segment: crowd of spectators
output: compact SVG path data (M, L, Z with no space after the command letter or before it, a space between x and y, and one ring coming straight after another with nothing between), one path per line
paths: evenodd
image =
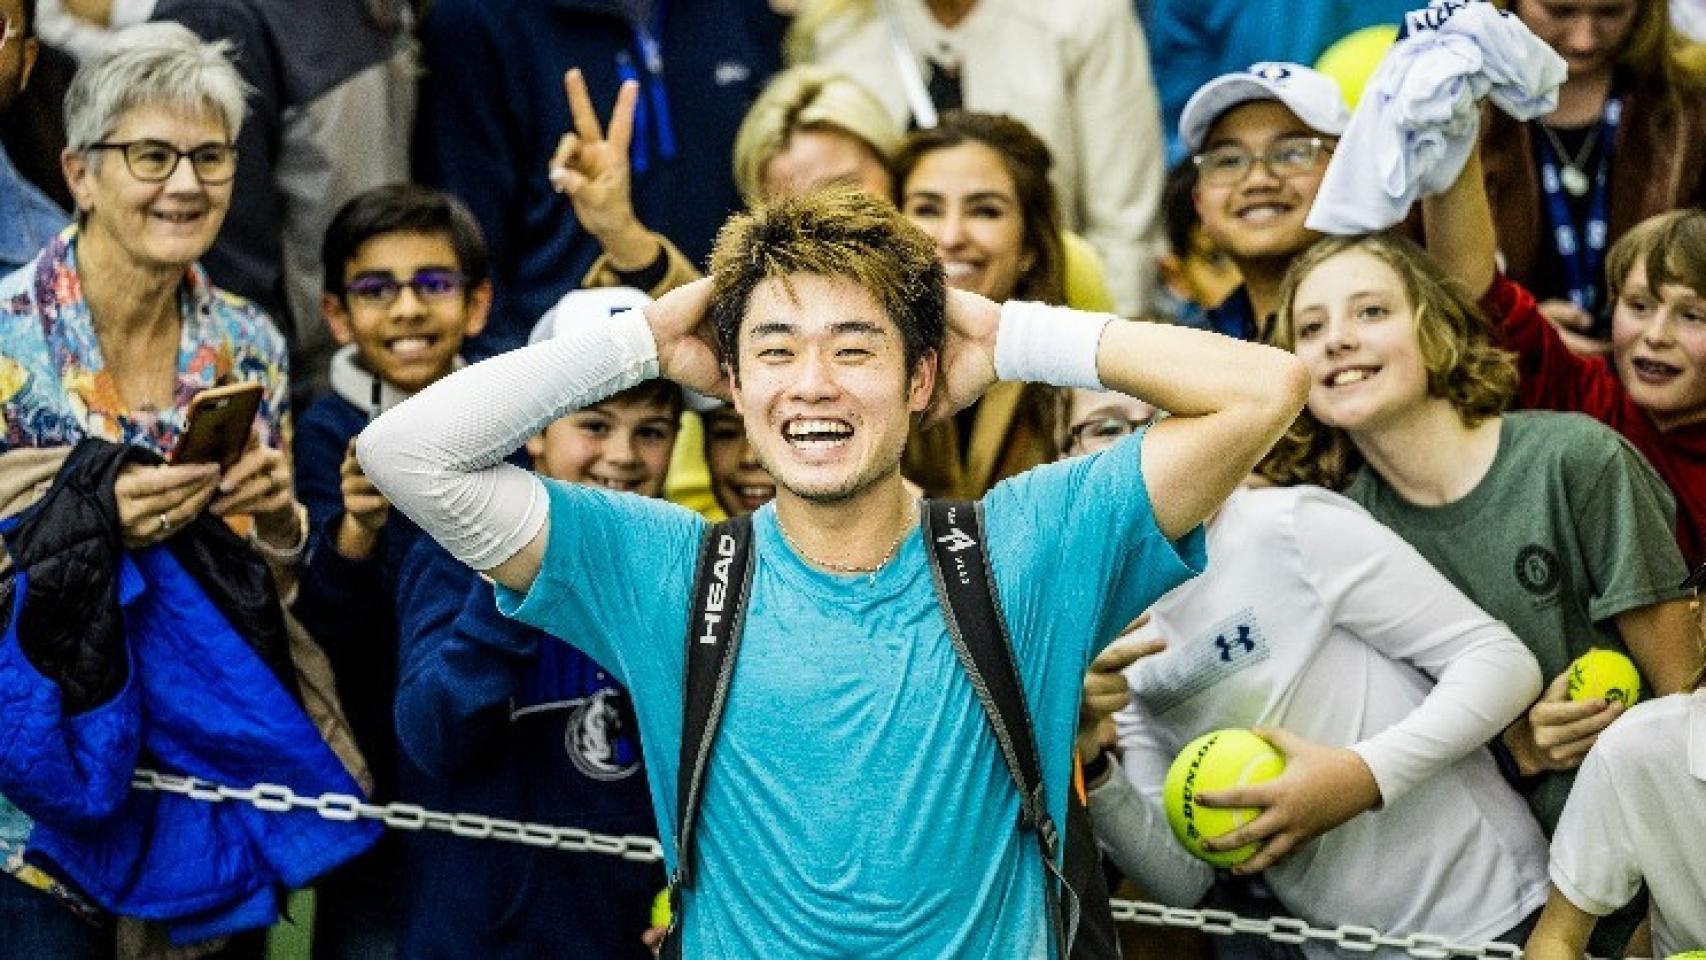
M829 190L859 191L933 249L949 289L1207 331L1292 352L1311 381L1305 411L1206 527L1208 570L1167 594L1089 667L1073 764L1110 874L1131 897L1478 941L1527 942L1536 958L1706 949L1706 694L1694 568L1706 563L1706 66L1701 4L1687 0L1510 0L1496 4L1563 59L1554 108L1525 121L1484 102L1465 131L1463 169L1390 232L1330 238L1304 225L1331 164L1391 165L1338 150L1368 81L1416 2L1069 0L0 0L0 644L0 958L262 957L273 923L311 931L313 957L651 957L664 934L654 903L671 881L660 864L434 833L407 833L126 790L136 766L244 787L266 783L623 835L659 836L660 807L630 691L597 652L499 612L505 592L392 506L364 470L357 439L372 421L470 365L642 310L704 277L729 217ZM714 521L765 511L779 490L739 409L659 378L555 419L509 460L554 482L667 501ZM971 501L1047 463L1114 454L1169 412L1117 393L1004 380L937 424L914 417L900 468L918 496ZM1237 841L1263 844L1243 868L1216 872L1174 844L1158 799L1170 759L1195 736L1222 727L1256 727L1291 761ZM259 399L244 442L211 463L177 457L207 390L245 384ZM1571 662L1593 648L1629 654L1650 703L1570 700ZM1125 931L1136 956L1292 957L1295 949L1238 938L1184 942ZM313 915L279 916L285 895L309 888Z

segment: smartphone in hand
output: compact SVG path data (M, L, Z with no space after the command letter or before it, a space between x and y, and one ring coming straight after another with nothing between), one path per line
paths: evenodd
M218 463L223 471L235 464L247 446L262 399L263 389L261 383L250 381L205 389L193 397L186 413L185 426L169 459L174 464Z

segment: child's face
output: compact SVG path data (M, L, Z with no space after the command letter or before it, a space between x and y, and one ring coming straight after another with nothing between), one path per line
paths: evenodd
M1199 225L1191 230L1191 249L1182 256L1173 253L1163 254L1160 264L1163 277L1174 294L1184 300L1206 308L1218 306L1243 282L1236 264L1207 237Z
M1706 418L1706 296L1682 284L1667 284L1656 293L1648 288L1645 258L1634 261L1614 307L1612 334L1614 359L1617 373L1633 399L1664 430Z
M321 305L329 326L339 343L355 343L364 367L383 381L405 391L417 391L451 372L464 338L478 333L484 326L491 299L489 283L468 289L449 238L440 234L393 233L374 236L361 244L344 268L345 295L324 294Z
M754 449L747 439L744 423L740 415L727 407L703 413L705 455L713 493L720 507L730 517L752 512L775 496L775 482L760 462Z
M541 435L528 440L527 447L537 471L555 479L650 497L661 496L677 432L677 418L667 402L608 400L555 420Z
M1367 251L1353 248L1321 262L1297 287L1291 314L1296 355L1305 363L1312 380L1308 409L1325 424L1354 432L1378 429L1393 417L1407 413L1427 398L1429 378L1419 341L1413 310L1399 275L1383 261Z
M1204 231L1219 248L1236 258L1252 260L1293 257L1319 236L1305 227L1305 220L1326 172L1328 152L1305 149L1311 139L1325 139L1278 101L1255 101L1236 106L1217 119L1206 137L1203 155L1217 155L1224 150L1257 158L1242 177L1223 184L1217 176L1203 172L1192 195ZM1297 171L1282 163L1283 175L1277 175L1264 158L1277 149L1285 157L1313 156L1313 163Z

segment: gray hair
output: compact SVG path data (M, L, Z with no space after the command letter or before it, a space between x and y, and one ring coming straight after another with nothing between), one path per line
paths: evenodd
M127 112L143 106L158 106L192 115L213 115L223 121L228 138L235 139L245 116L245 98L251 90L230 62L233 47L229 41L206 42L181 24L162 22L132 26L117 33L110 48L82 63L70 86L63 104L68 148L80 152L110 135Z

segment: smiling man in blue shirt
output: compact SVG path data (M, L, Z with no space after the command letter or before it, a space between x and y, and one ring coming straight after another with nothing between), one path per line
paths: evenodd
M705 522L681 508L606 491L551 483L498 463L537 424L653 375L731 399L778 491L754 516L754 570L741 650L706 781L694 883L683 895L685 956L1049 958L1053 952L1039 851L1017 828L1020 801L968 676L958 661L931 582L915 501L898 469L912 423L951 415L1001 378L1120 389L1174 414L1161 424L1100 454L1035 469L998 485L983 501L990 563L1035 729L1050 812L1062 823L1080 686L1091 658L1140 610L1205 564L1199 525L1294 419L1307 385L1295 359L1269 348L1195 331L947 291L930 240L886 204L845 188L789 199L737 218L721 233L708 278L578 336L475 364L378 419L357 444L365 471L389 498L460 558L498 582L501 608L589 652L630 688L648 754L650 790L672 869L689 590Z

